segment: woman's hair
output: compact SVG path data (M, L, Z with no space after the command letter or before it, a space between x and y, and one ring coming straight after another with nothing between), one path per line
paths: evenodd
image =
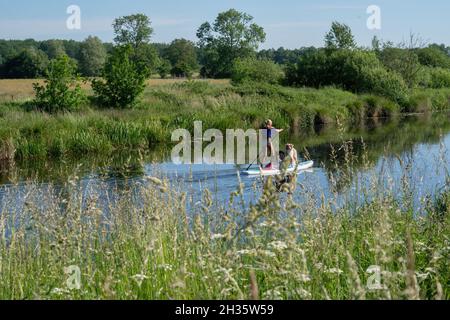
M265 121L265 126L272 125L273 124L272 120L268 119L266 120Z

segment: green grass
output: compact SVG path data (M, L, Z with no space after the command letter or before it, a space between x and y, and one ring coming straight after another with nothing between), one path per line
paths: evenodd
M148 87L136 108L131 110L98 109L94 106L86 106L78 112L51 115L33 110L29 101L3 102L0 106L0 159L14 159L18 160L50 158L65 158L82 154L98 154L106 155L125 150L147 150L160 143L170 143L171 132L178 128L192 129L194 120L201 120L205 129L212 128L223 130L230 128L259 128L266 118L271 118L277 127L287 128L296 133L307 132L317 124L325 124L348 123L359 124L371 117L392 117L403 111L397 104L384 98L372 95L357 95L334 88L313 89L303 88L291 88L260 84L255 84L233 87L225 83L212 84L202 81L189 81ZM416 90L411 99L412 103L409 111L443 110L448 108L450 90Z
M137 194L126 188L117 190L120 200L101 202L102 188L85 194L79 187L77 178L70 179L63 187L63 193L50 189L48 193L37 193L34 182L29 182L27 189L27 205L23 207L14 206L16 194L12 187L3 197L4 205L0 207L0 299L328 299L450 299L449 284L450 277L449 258L450 194L447 188L421 212L414 212L402 201L394 200L394 194L374 181L363 191L374 200L363 204L354 203L350 197L341 209L333 210L334 203L317 194L305 194L305 202L298 203L277 193L269 179L265 184L258 203L245 210L239 203L242 190L238 187L230 199L230 209L224 211L214 206L214 196L205 190L201 203L192 212L186 209L190 200L182 190L159 178L148 178L148 184L136 185L138 194L144 200L139 206L134 200ZM64 269L76 265L81 271L80 289L70 289L67 284L69 276ZM382 288L368 289L371 273L366 271L373 265L380 267ZM106 204L109 211L106 217L101 210ZM295 192L307 192L298 188ZM45 208L40 205L44 200Z

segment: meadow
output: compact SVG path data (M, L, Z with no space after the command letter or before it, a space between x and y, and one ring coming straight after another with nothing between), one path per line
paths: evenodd
M213 128L224 130L230 128L260 128L265 118L271 118L278 127L287 129L294 133L306 132L316 125L345 123L360 124L371 118L376 119L396 116L405 113L424 113L449 109L450 89L415 89L410 96L410 103L406 106L401 106L394 102L376 95L358 95L335 88L312 89L308 88L292 88L263 84L252 84L233 86L226 80L213 80L195 81L150 79L147 84L146 90L137 105L131 109L119 109L100 108L89 102L77 111L51 115L34 109L32 101L32 80L0 80L0 160L55 159L68 158L84 154L106 155L125 150L148 150L162 143L170 143L171 132L178 128L192 129L194 120L202 120L204 129ZM91 90L88 84L84 84L83 88L90 95Z

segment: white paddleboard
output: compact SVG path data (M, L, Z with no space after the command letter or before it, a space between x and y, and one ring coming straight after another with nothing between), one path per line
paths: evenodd
M264 169L262 170L258 168L259 169L253 169L247 170L242 172L243 175L252 176L270 176L279 175L283 173L281 170L277 169ZM292 173L296 171L294 170L300 171L309 169L313 167L314 166L314 162L312 161L309 161L305 162L299 163L298 167L291 167L286 170L285 173Z

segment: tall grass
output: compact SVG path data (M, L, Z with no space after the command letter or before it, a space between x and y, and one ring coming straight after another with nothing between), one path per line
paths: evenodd
M402 110L396 103L374 95L358 95L335 88L312 89L304 88L289 88L264 84L248 84L236 87L231 87L225 83L211 84L205 81L190 81L147 87L139 106L133 110L98 109L94 106L85 106L82 111L52 115L33 110L29 102L5 102L0 105L0 159L62 158L82 154L98 154L109 155L120 150L146 150L160 143L170 143L171 132L178 128L193 129L193 121L202 120L205 128L214 128L222 130L233 128L259 128L266 118L271 118L277 126L289 129L294 133L307 132L317 125L343 123L362 124L369 118L391 117L403 111L411 112L448 109L450 93L446 89L439 90L415 91L410 109Z
M105 197L107 186L83 189L77 177L73 177L61 188L49 188L46 193L38 192L36 183L31 182L20 190L26 195L25 206L17 206L14 188L3 196L0 209L0 299L243 299L257 297L268 299L450 299L449 283L450 277L449 259L450 195L448 188L441 191L435 201L430 201L423 212L414 212L406 203L408 199L400 198L384 185L379 185L380 177L374 177L365 191L370 201L359 203L348 197L346 203L337 207L333 200L316 193L310 193L300 185L296 192L304 193L304 203L296 203L292 197L278 193L271 179L264 181L258 202L248 207L242 206L243 187L239 184L235 192L231 193L227 210L217 207L212 194L206 190L200 202L193 204L181 185L172 185L167 180L151 177L116 190L117 198ZM81 273L79 289L67 286L70 275L64 272L71 266L79 267ZM353 157L349 153L346 158L350 167ZM343 174L350 174L349 179L359 176L343 170Z

